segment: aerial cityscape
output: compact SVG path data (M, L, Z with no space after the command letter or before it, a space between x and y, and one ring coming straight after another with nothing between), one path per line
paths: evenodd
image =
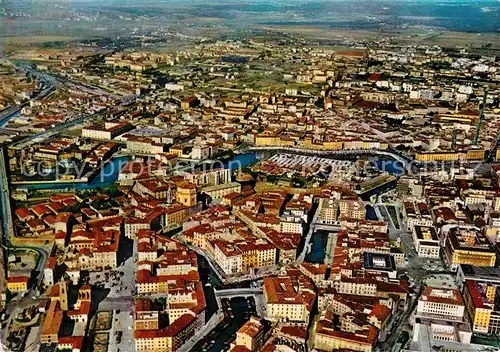
M70 351L75 352L429 352L500 352L500 1L489 0L0 0L0 352Z

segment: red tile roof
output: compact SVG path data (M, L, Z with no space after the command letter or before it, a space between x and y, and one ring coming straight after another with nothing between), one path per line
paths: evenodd
M45 263L45 268L52 269L52 270L55 269L55 268L57 261L55 257L49 257L47 260L46 265Z

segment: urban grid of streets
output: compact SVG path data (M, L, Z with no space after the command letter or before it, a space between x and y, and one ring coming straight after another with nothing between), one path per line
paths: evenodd
M253 317L274 322L263 330L272 331L268 346L278 342L292 350L314 350L317 327L327 321L329 310L320 311L318 296L337 286L327 276L345 279L344 271L396 286L408 281L404 305L391 296L383 303L391 306L387 325L370 322L359 323L351 308L348 323L336 314L329 323L350 335L376 330L376 338L370 340L372 350L382 352L409 351L418 301L426 287L435 285L444 291L456 289L456 274L442 248L438 259L423 258L416 249L414 224L409 227L406 200L434 213L423 219L439 229L439 247L449 246L442 224L448 222L474 240L494 254L500 240L490 244L500 223L499 160L500 127L497 58L488 55L489 46L483 45L484 55L469 53L465 47L446 50L436 46L383 43L348 43L349 49L308 48L301 39L294 50L281 40L293 40L293 36L279 37L278 44L249 40L209 40L176 34L175 38L194 47L165 54L144 54L141 48L83 46L91 51L65 61L72 49L54 58L42 50L34 65L22 52L17 60L3 59L7 71L22 84L24 98L0 110L0 211L2 241L0 287L16 287L11 272L24 277L27 265L33 273L27 290L9 292L1 320L0 341L16 351L48 351L52 343L42 344L42 330L56 313L64 314L62 284L46 287L48 258L56 258L61 282L78 282L78 307L85 306L85 287L91 287L91 307L82 321L65 319L56 334L71 327L87 343L111 352L147 351L135 337L148 341L176 326L170 315L179 314L177 323L191 318L186 334L176 334L177 351L227 351L234 347L237 331ZM19 172L22 166L32 167L43 158L58 178L62 158L84 168L86 175L67 174L60 179L40 178L34 181ZM302 301L308 314L295 320L270 311L268 289L285 301ZM114 247L114 230L119 233L115 267L103 264L96 269L79 270L95 248ZM389 274L362 262L365 254L387 256L391 249L401 250L405 261ZM225 169L232 160L250 154L253 159L227 176L217 168L214 184L196 178L218 158ZM128 160L111 182L94 183L84 177L99 175L116 157ZM59 213L71 213L73 231L86 239L73 241L72 231L60 230ZM76 198L54 211L51 197L70 193ZM258 267L256 252L273 250L273 263ZM161 293L149 287L158 283L161 270L172 276ZM408 176L377 167L377 162L403 167ZM363 232L363 226L388 227L378 245L378 230ZM96 329L98 313L110 315L105 329ZM180 163L162 170L157 163L174 159ZM321 166L321 158L339 159L343 163ZM134 163L150 167L145 175L133 169ZM169 306L189 307L188 318ZM409 190L400 191L401 179L409 177ZM103 220L102 230L95 230L90 223ZM164 220L179 210L181 220ZM203 311L204 327L198 324L199 307ZM105 223L119 217L119 227ZM341 299L364 297L343 293ZM479 171L478 164L488 168L488 175ZM309 271L321 268L320 277ZM84 155L88 147L96 157ZM52 231L53 242L43 236ZM309 259L319 253L319 262ZM141 314L151 310L149 319Z

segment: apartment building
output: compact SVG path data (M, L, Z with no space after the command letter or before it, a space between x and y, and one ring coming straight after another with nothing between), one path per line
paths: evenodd
M417 310L417 315L444 318L450 320L462 321L464 317L465 307L461 292L457 289L449 289L437 288L426 286L418 301Z
M433 226L429 226L415 225L412 233L416 251L419 257L425 258L438 259L440 258L440 251L441 247L440 242L435 229Z
M375 326L364 323L356 323L355 319L350 316L342 316L350 319L351 326L342 330L336 329L334 321L334 314L330 311L326 309L320 316L314 327L313 344L316 349L328 351L340 350L344 350L364 352L372 352L375 346L377 340L378 330Z
M403 215L405 219L407 226L407 231L413 231L415 226L433 226L433 221L431 213L429 208L427 204L423 202L414 201L406 200L403 205Z
M272 320L280 320L308 324L309 320L309 316L316 296L314 286L310 279L296 271L297 276L290 276L264 277L264 295L266 302L266 306L268 318Z
M69 269L74 270L87 270L92 271L107 268L116 268L117 264L118 249L120 244L120 239L121 235L119 231L115 230L107 230L105 231L76 231L72 233L68 248L68 254L64 262Z
M214 240L213 244L215 259L216 262L226 274L230 275L242 272L243 266L243 254L241 250L235 245L231 243L224 241L218 240Z
M457 281L462 288L466 309L473 332L478 333L500 334L500 269L497 267L479 267L468 265L460 265L457 274Z
M471 228L454 227L449 232L445 244L445 252L448 263L452 269L456 270L460 264L469 264L477 266L482 266L493 267L496 262L496 253L486 236L478 230Z
M104 140L109 140L113 139L118 136L133 129L135 127L131 124L126 122L99 122L92 125L84 127L82 130L82 138L88 138Z
M188 173L183 176L185 180L195 184L196 186L201 187L217 186L218 185L229 183L231 182L231 170L227 169L221 168L217 169Z
M236 182L233 182L229 183L212 186L202 188L202 192L206 194L212 198L212 200L217 200L219 201L223 199L223 197L231 193L241 193L241 184Z
M233 344L235 346L243 347L251 351L260 351L265 341L264 337L265 335L265 327L260 318L255 317L251 317L236 333L236 339Z

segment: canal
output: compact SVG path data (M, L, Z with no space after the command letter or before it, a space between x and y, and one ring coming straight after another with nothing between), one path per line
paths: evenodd
M45 184L23 185L18 187L34 190L69 189L81 190L100 188L106 188L117 181L119 172L129 159L128 157L118 157L106 162L104 169L89 183L51 183ZM236 154L228 160L222 161L221 166L228 168L235 172L244 168L252 165L258 161L270 157L274 152L250 152L248 153ZM385 171L398 176L401 171L400 165L395 160L377 160L376 164L381 171ZM214 167L219 163L202 164L198 167L201 169Z
M19 115L21 110L18 108L14 110L12 111L14 112L9 113L4 116L1 116L0 114L0 127L2 127L7 124L9 120Z
M130 157L118 157L116 158L112 158L110 161L106 162L104 167L90 183L73 183L69 182L59 183L45 183L26 185L20 185L17 187L33 190L56 190L60 189L77 190L82 190L108 187L117 181L120 170L124 167ZM235 171L236 171L251 165L258 161L256 153L245 153L243 154L236 154L230 159L225 161L220 165Z
M311 240L312 246L311 251L307 254L305 258L305 262L323 264L325 259L325 252L328 240L328 236L329 232L324 230L318 230L312 235Z
M227 305L224 310L226 316L224 320L193 348L192 351L220 352L227 348L230 342L234 340L236 332L249 318L252 312L249 312L249 308L247 300L242 297L237 297L230 300L232 318L228 313ZM223 285L206 260L203 256L198 255L198 269L200 277L204 286L204 292L207 306L206 315L206 321L208 321L218 309L217 301L215 296L214 289L223 289L246 286L250 284Z
M375 210L371 205L367 205L366 208L366 219L368 220L372 220L377 221L378 219L377 215L376 214Z
M231 159L226 162L225 163L225 167L230 169L233 172L252 165L258 161L258 155L255 153L244 153L240 154L235 154Z
M215 299L214 286L216 289L224 287L220 281L217 276L213 271L207 261L202 255L198 255L198 271L202 282L204 286L204 292L207 306L206 317L207 322L218 309L216 298Z
M56 190L60 189L77 190L82 190L100 188L105 188L110 186L116 182L120 171L130 158L127 157L120 157L116 158L112 158L110 161L106 162L104 167L95 177L90 183L73 183L69 182L57 183L45 183L25 185L20 185L17 187L33 190Z

